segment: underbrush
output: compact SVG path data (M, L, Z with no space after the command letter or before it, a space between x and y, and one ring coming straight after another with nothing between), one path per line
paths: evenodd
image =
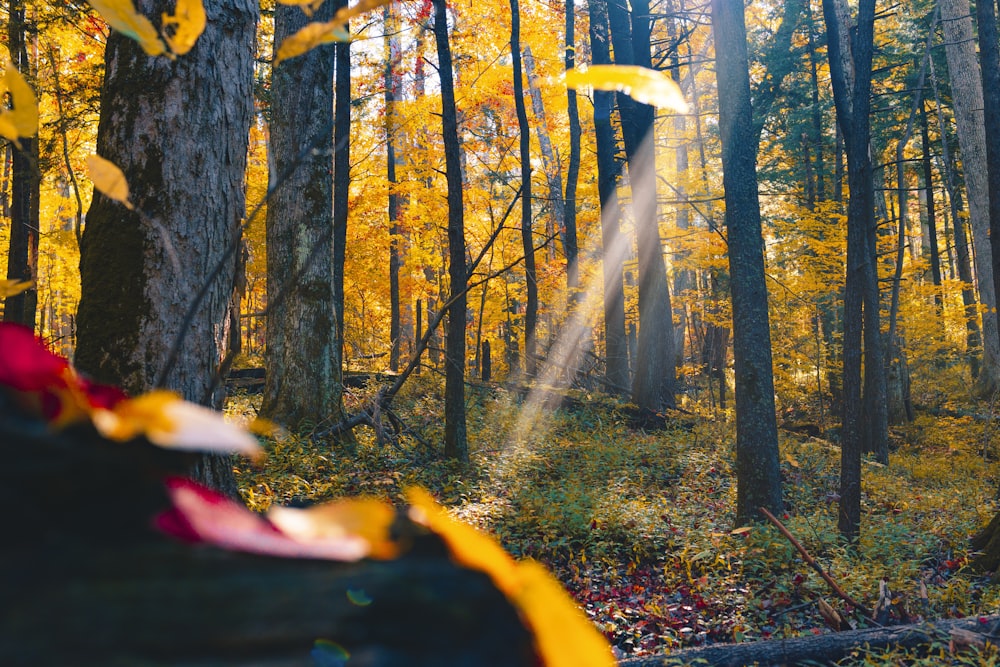
M468 417L471 464L464 468L440 458L442 422L441 388L427 376L412 381L393 407L413 434L381 442L366 426L356 430L353 444L330 443L305 434L290 434L270 443L268 459L261 469L242 468L238 475L245 501L259 511L273 503L298 504L366 494L401 502L402 488L423 485L459 517L494 535L514 556L536 558L554 571L621 655L649 655L671 647L827 632L817 607L822 598L862 627L867 622L846 607L773 526L764 524L735 531L734 428L730 421L710 415L670 414L664 428L638 428L632 407L595 394L521 395L498 387L470 387ZM899 596L894 614L911 619L994 613L1000 603L1000 590L967 570L967 538L993 517L999 474L989 425L970 417L921 417L893 433L897 448L886 467L867 460L864 465L862 538L856 549L847 549L837 538L839 449L830 441L782 433L780 447L786 509L782 522L851 597L873 608L882 581ZM892 652L859 655L856 664L941 664L933 659ZM253 397L236 397L229 406L232 412L254 412ZM364 392L349 399L349 409L364 399Z

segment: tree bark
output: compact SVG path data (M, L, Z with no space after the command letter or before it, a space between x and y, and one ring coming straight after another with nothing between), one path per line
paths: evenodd
M351 90L350 41L342 41L335 44L335 79L333 169L333 290L336 313L336 338L339 348L337 353L340 364L344 366L344 310L345 306L344 279L349 203L350 179ZM335 0L336 9L347 7L349 0ZM346 23L343 30L349 31Z
M578 185L581 156L581 126L579 117L577 97L575 89L567 88L567 113L569 122L570 148L566 179L564 201L564 222L565 230L564 249L567 268L567 286L570 306L576 303L583 297L579 293L580 284L578 260L578 247L576 215L577 209L576 194ZM565 69L569 70L575 68L575 23L576 17L574 0L565 0Z
M866 297L866 286L875 269L867 240L868 231L874 228L874 187L869 149L870 139L870 76L873 40L874 0L861 0L856 33L848 34L845 8L839 0L822 0L828 35L828 51L838 124L843 135L847 155L850 196L848 207L847 271L844 302L843 365L843 398L844 406L841 441L841 496L838 527L842 536L851 543L856 541L860 532L861 458L864 442L861 375L863 319L878 318L878 311L872 312ZM883 368L868 364L869 374L884 374ZM866 349L870 340L865 336Z
M442 132L445 150L448 214L449 273L451 296L448 308L448 326L446 340L445 435L445 456L463 462L468 462L468 450L465 405L465 331L467 306L465 289L467 281L463 194L458 123L455 101L453 71L447 25L447 0L433 0L434 16L434 31L437 50L442 102Z
M985 148L986 142L983 115L983 92L976 52L969 0L940 0L941 20L952 93L954 114L965 183L966 197L975 255L982 260L974 263L982 312L982 334L983 356L976 388L981 395L990 395L1000 387L1000 338L996 309L996 295L992 263L985 260L992 257L989 211L989 189Z
M606 382L620 395L627 395L630 391L624 296L623 264L627 246L620 228L620 211L617 193L617 181L620 174L620 166L615 157L616 150L614 130L610 119L615 101L615 92L595 91L593 97L598 187L601 206L602 260L604 303ZM606 65L611 63L607 5L607 0L588 0L590 42L593 65Z
M13 146L11 173L10 232L6 279L20 281L37 280L40 213L40 187L39 146L37 137L20 139L20 148ZM9 4L8 47L11 63L30 83L33 79L33 67L28 55L27 42L28 27L26 21L24 0L11 0ZM38 298L37 285L28 289L6 299L3 311L3 321L22 324L34 330Z
M638 300L639 322L636 359L632 389L632 401L641 408L655 412L676 406L675 392L676 378L672 308L658 224L657 186L655 168L655 109L649 105L637 103L626 95L619 95L618 100L628 165L636 232L638 263ZM615 53L615 63L651 68L650 53L649 3L645 0L635 0L627 10L623 0L611 0L608 4L609 20Z
M727 46L716 51L720 125L733 317L733 343L736 385L737 472L737 523L745 524L758 519L758 507L765 507L773 513L782 511L782 499L775 410L769 321L756 167L759 133L753 122L744 15L741 4L725 0L713 0L711 8L715 44Z
M520 31L520 16L518 0L510 0L512 26L510 43L512 60L514 98L519 131L519 150L521 185L521 235L525 274L525 330L524 334L525 348L525 375L534 378L537 368L537 343L536 338L538 299L532 226L532 197L530 151L530 131L524 99L522 64L519 35Z
M401 48L399 38L398 6L393 2L385 7L383 17L386 65L384 78L385 90L384 94L386 126L386 164L389 193L388 197L389 245L390 313L390 356L389 367L392 372L398 371L400 361L401 339L401 314L399 276L402 263L401 252L402 237L399 223L402 211L402 197L397 191L399 176L397 170L403 163L397 145L400 128L395 104L402 94L402 75L400 71Z
M253 59L257 5L247 0L210 0L205 3L208 25L191 52L174 60L146 56L137 43L113 30L107 43L97 153L121 167L130 185L130 199L142 216L95 192L81 243L81 295L76 365L100 382L118 385L133 394L151 390L163 374L161 385L179 392L187 399L220 408L222 396L213 381L226 348L227 314L233 289L241 219L245 214L245 170L249 127L253 111ZM174 6L162 0L143 0L137 9L158 23L160 15ZM220 479L233 480L226 458L211 462ZM205 287L204 299L192 309L191 300ZM174 346L177 361L164 371Z
M1000 45L998 37L995 0L976 2L979 44L979 54L984 97L984 127L986 160L988 183L988 205L990 240L1000 239ZM993 270L994 294L1000 293L1000 243L991 243L991 254L984 257L990 257Z
M341 417L342 384L340 348L333 288L332 200L333 196L331 115L333 104L334 46L324 45L296 58L280 63L272 73L273 104L270 131L272 193L267 212L268 308L265 357L267 375L261 415L294 429L323 422L339 423ZM311 21L297 6L276 5L274 42L276 46ZM333 12L332 5L320 9L315 20L329 20ZM288 284L291 276L296 276L295 284Z

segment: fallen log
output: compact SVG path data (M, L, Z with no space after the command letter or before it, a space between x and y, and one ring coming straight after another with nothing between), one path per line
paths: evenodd
M969 632L991 639L994 627L1000 622L1000 616L993 616L935 620L916 624L858 630L777 640L766 640L736 644L722 644L679 650L666 655L623 660L620 667L662 667L694 664L717 667L737 667L745 665L796 665L807 661L818 662L837 661L849 656L854 651L860 649L913 648L939 642L948 645L952 639L952 633L956 633L963 645L970 645Z

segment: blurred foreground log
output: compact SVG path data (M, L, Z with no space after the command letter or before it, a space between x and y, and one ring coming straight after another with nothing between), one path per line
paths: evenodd
M995 626L1000 622L1000 616L940 620L917 624L859 630L779 640L767 640L737 644L722 644L676 651L666 655L622 661L622 667L654 667L692 664L722 667L736 667L755 664L765 665L827 664L847 657L857 650L872 650L898 648L936 647L954 645L958 648L969 646L969 635L973 633L996 644L997 639L993 634Z
M162 475L186 471L192 455L159 449L144 442L109 443L86 427L53 434L41 422L22 416L0 391L0 443L5 455L0 471L0 503L4 510L4 546L0 551L0 665L62 665L309 666L326 667L343 664L344 658L310 655L317 639L336 643L350 654L350 665L530 665L536 662L532 639L515 610L485 574L455 566L437 535L415 532L408 553L393 561L351 563L273 558L175 542L152 529L152 518L170 505L161 483Z

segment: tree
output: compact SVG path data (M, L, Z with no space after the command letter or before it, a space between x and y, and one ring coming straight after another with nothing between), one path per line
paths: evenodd
M344 280L349 206L350 174L351 96L351 85L350 40L338 41L335 47L335 80L333 170L333 301L336 312L338 359L343 367L344 333ZM348 0L335 0L335 6L339 9L348 6ZM348 32L348 25L345 21L344 32Z
M962 163L967 205L975 255L980 258L993 257L990 235L989 190L985 133L983 117L983 89L976 54L969 0L940 0L941 22L952 93L952 100L955 123ZM976 261L974 265L982 310L982 361L976 387L980 394L988 395L1000 388L1000 332L997 318L993 268L990 262Z
M121 168L129 182L133 211L95 191L81 242L81 299L78 315L77 366L100 382L117 384L133 395L161 386L178 391L184 398L217 408L223 399L215 379L226 348L227 318L234 281L240 224L245 212L244 180L249 126L253 111L253 59L257 5L247 0L207 0L207 27L190 52L175 59L148 56L134 40L114 30L107 42L97 152ZM235 494L231 467L226 458L210 460L200 471L201 478ZM161 0L140 2L140 11L157 19L173 5Z
M447 186L449 273L451 294L448 305L448 320L446 340L445 435L445 456L464 462L468 461L464 384L465 362L466 287L467 277L461 160L451 52L448 36L446 0L433 0L434 18L434 32L437 50L442 102L442 133L444 144Z
M716 44L727 46L716 50L720 126L733 316L733 344L736 386L737 465L737 522L742 524L757 520L758 507L780 512L782 505L772 371L771 346L756 169L759 130L755 132L752 111L744 13L741 4L725 0L712 0L712 22Z
M1000 47L998 36L995 1L976 1L976 10L978 29L980 63L984 97L983 101L986 160L988 183L988 203L990 240L1000 239L1000 107ZM1000 243L991 243L991 254L995 292L1000 292L998 272L1000 265Z
M868 243L868 234L874 232L874 185L870 152L870 102L874 20L874 0L861 0L857 20L857 28L848 33L846 7L838 0L822 0L828 36L828 52L838 124L843 135L847 154L850 197L848 206L847 269L844 303L843 359L843 394L844 406L841 439L841 495L838 527L842 536L850 542L856 541L860 530L861 462L863 443L861 366L862 362L862 326L867 329L871 320L878 322L878 304L872 309L870 301L865 298L867 286L874 282L875 267L872 247ZM867 375L884 374L881 364L868 363L866 358ZM869 343L878 349L881 341L864 337L866 354L874 352Z
M632 206L635 219L638 262L638 296L639 326L637 352L632 389L632 400L641 408L654 411L675 407L675 361L672 310L659 232L654 140L655 109L651 106L637 102L622 94L618 99L632 195ZM636 0L629 11L622 0L612 0L608 3L609 21L615 54L615 63L651 67L649 5L647 0Z
M11 207L10 212L11 230L7 266L7 279L24 281L37 279L39 236L39 204L41 176L39 162L39 150L38 139L33 136L20 139L20 145L13 148L11 175ZM28 55L28 36L32 28L26 23L24 0L11 0L9 4L8 47L11 63L29 82L32 78L32 65ZM7 299L4 308L3 320L7 322L16 322L34 329L38 296L37 287L32 287Z
M397 192L398 182L397 170L403 163L401 152L397 147L399 128L396 106L397 99L402 95L402 74L399 69L401 56L399 34L398 8L391 1L384 9L383 18L386 65L384 75L385 89L386 175L389 187L388 213L390 240L389 261L390 299L390 371L397 372L399 367L401 342L401 316L399 282L401 263L401 248L400 221L403 197Z
M567 88L567 113L569 121L570 149L564 196L565 256L567 267L567 285L570 303L576 302L579 297L577 291L580 286L577 232L577 190L580 166L580 146L582 133L579 115L577 97L575 89ZM564 64L567 71L575 68L575 4L573 0L565 0L565 49Z
M615 92L595 91L593 96L594 104L594 124L601 218L601 228L603 255L602 262L603 277L606 379L610 389L621 396L630 390L626 328L623 268L625 245L620 228L617 183L621 168L615 157L616 149L611 116L615 101ZM588 0L590 23L590 42L593 65L606 65L611 63L607 5L607 0Z
M521 237L525 269L525 374L530 377L535 376L537 365L536 335L538 303L538 290L532 233L532 201L530 147L530 134L525 103L522 70L522 59L520 47L520 14L518 0L511 0L511 34L510 41L513 75L513 92L519 131L519 150L521 185Z
M272 71L270 141L272 169L267 222L268 311L265 356L267 372L261 415L295 429L320 420L341 420L342 381L341 346L334 302L332 257L333 197L331 113L333 106L334 45L323 45L298 57L278 63ZM275 10L274 49L311 20L299 7L277 4ZM325 3L315 18L328 21L333 13L332 2Z

